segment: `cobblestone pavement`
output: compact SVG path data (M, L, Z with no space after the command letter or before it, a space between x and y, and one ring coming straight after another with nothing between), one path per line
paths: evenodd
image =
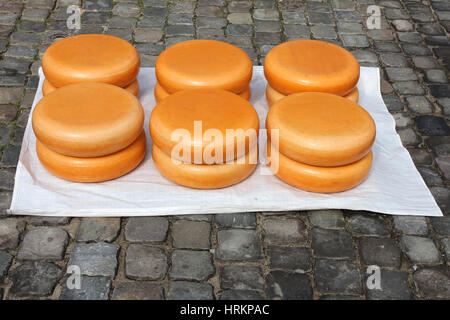
M448 124L450 108L449 62L450 2L446 0L393 0L383 1L365 0L281 1L261 0L249 1L201 0L195 1L133 0L46 0L10 1L0 0L0 191L0 299L40 298L45 299L256 299L260 298L273 299L410 299L450 298L449 262L450 256L450 130ZM143 66L153 66L157 55L168 46L177 42L197 38L219 39L233 43L247 52L255 64L261 64L270 48L282 41L307 38L323 39L341 44L352 52L364 66L380 66L382 71L382 91L385 102L395 118L399 135L447 218L397 217L371 213L334 210L308 212L262 213L136 218L73 218L9 217L5 210L10 204L14 173L24 129L38 81L37 72L43 52L54 40L73 34L66 28L67 8L70 4L83 5L81 32L112 34L133 42L141 54ZM367 30L367 7L373 3L381 7L381 29ZM380 265L382 290L369 289L366 284L368 265ZM67 288L68 265L79 265L82 275L81 290Z

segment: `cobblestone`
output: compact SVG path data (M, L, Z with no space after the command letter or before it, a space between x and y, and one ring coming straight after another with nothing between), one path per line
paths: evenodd
M68 242L68 235L63 229L55 227L43 227L26 232L22 245L18 253L17 258L21 260L39 260L43 259L54 260L61 260L63 257L65 252L65 248Z
M145 282L124 282L115 287L113 292L112 299L115 300L162 300L164 297L163 289L160 285L149 282L143 281Z
M66 284L64 285L59 299L62 300L108 300L108 296L111 288L111 280L106 277L90 277L82 276L80 280L81 285L80 289L72 288L74 289L69 289Z
M85 243L80 243L76 244L71 254L68 264L69 266L74 265L79 267L82 275L93 276L108 276L112 277L115 275L117 268L117 258L119 246L114 244L109 244L100 242L95 244Z
M13 283L13 284L9 291L9 294L15 296L47 296L51 294L57 282L62 277L62 272L60 268L53 263L43 262L26 262L10 272L10 277Z
M170 284L167 298L170 300L211 300L214 298L213 293L213 288L210 284L204 283L198 283L183 281L175 281Z
M98 242L102 241L111 242L115 240L120 230L120 218L82 218L77 234L77 241L94 241Z
M211 227L209 223L205 222L200 222L184 220L179 220L174 223L172 228L173 246L176 248L199 249L210 249L210 237Z
M125 272L127 277L131 279L146 280L155 280L162 279L166 274L168 267L166 254L163 249L160 248L147 246L139 244L132 244L127 248L125 262Z
M403 236L401 240L406 250L406 254L410 260L414 263L436 263L440 261L439 252L436 247L432 239L413 236Z
M168 229L169 223L167 218L161 217L138 217L134 218L130 218L126 225L125 230L125 239L130 242L162 242L166 240Z
M272 271L267 277L267 284L266 293L269 299L284 300L306 300L312 299L312 290L311 283L309 277L305 274L300 274L290 273L279 271Z

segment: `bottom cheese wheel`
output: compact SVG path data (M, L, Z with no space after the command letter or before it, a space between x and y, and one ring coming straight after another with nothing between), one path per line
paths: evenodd
M154 94L156 102L158 103L170 95L164 88L157 83L156 82L154 89ZM238 95L247 100L250 100L251 96L251 90L249 86L248 88Z
M170 156L165 153L153 143L152 148L152 157L156 167L163 176L172 181L180 185L192 188L201 189L214 189L227 187L245 180L255 169L257 162L257 147L245 155L244 163L239 163L240 158L233 163L225 164L193 164L173 161Z
M53 91L56 90L56 86L55 88L47 79L44 79L43 85L42 88L42 93L44 97ZM124 88L137 97L139 97L139 87L138 80L136 80L131 83L131 84Z
M274 147L272 150L270 141L268 141L266 151L268 163L271 169L278 178L292 186L306 191L322 193L331 193L344 191L352 188L363 182L368 175L372 165L373 155L371 151L361 159L348 165L335 167L320 167L304 164L293 160L280 153ZM271 157L272 151L276 157Z
M87 158L82 158L67 156L57 153L46 147L38 140L36 140L36 151L39 159L42 164L49 172L58 177L68 180L78 182L99 182L114 179L124 175L135 169L144 158L146 150L146 137L143 130L138 138L130 145L124 149L115 153L101 157Z
M285 97L285 95L272 88L269 84L267 84L266 89L266 98L269 106L271 106L278 101ZM353 90L346 95L344 97L355 103L358 103L359 97L359 91L357 87L356 86Z

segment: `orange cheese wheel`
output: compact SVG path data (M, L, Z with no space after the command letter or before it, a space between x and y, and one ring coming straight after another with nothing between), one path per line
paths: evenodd
M155 69L157 79L159 83L167 92L172 93L185 89L200 88L217 88L239 93L247 89L252 76L252 62L246 53L238 47L224 42L213 40L189 40L173 45L162 52L156 60Z
M44 79L42 90L43 96L45 96L57 89L57 88L52 85L47 79ZM124 88L126 90L133 94L134 96L138 97L139 95L139 87L138 80L136 80L131 83L131 84Z
M246 100L231 92L219 89L192 89L177 92L164 99L153 109L150 119L150 133L154 143L165 153L187 163L205 164L220 163L241 157L257 144L257 139L259 127L259 120L258 115L252 105ZM228 130L234 130L235 136Z
M283 94L282 94L274 89L268 84L267 83L266 90L266 98L269 106L271 106L278 101L287 96ZM355 103L358 103L359 97L359 91L357 87L356 87L346 95L344 97Z
M34 109L32 117L32 124L36 137L45 145L54 151L68 156L81 157L98 157L116 152L130 145L141 133L144 120L144 112L138 99L129 92L119 87L102 83L86 82L66 86L59 89L41 99Z
M270 139L267 144L267 153L268 163L271 169L277 177L288 184L300 189L313 192L326 193L341 192L352 188L363 182L369 173L372 163L373 156L372 151L368 153L361 159L353 163L344 166L332 167L321 167L308 165L291 159L278 152L275 148L271 148Z
M128 147L112 154L100 157L86 158L81 158L62 155L48 148L38 140L36 142L36 152L43 166L51 173L56 176L67 180L79 182L99 182L114 179L124 175L135 169L144 158L146 150L146 138L143 129L138 138Z
M156 82L154 89L154 94L156 102L158 103L170 95L164 88L157 83ZM247 89L240 93L238 95L247 100L250 100L251 96L251 91L250 87L247 87Z
M267 80L273 88L283 94L287 95L300 92L325 92L343 96L350 92L356 85L358 81L360 72L359 64L355 57L348 51L334 44L328 42L316 40L296 40L283 43L270 50L264 61L264 72Z
M360 106L340 96L324 93L310 92L312 93L299 93L290 95L277 102L270 108L266 120L266 125L269 137L275 137L276 131L271 131L278 129L279 137L279 145L275 144L276 140L272 139L278 150L286 156L296 161L315 166L342 166L357 161L368 153L375 139L376 130L374 121L367 111Z
M253 172L256 167L257 159L257 147L253 149L255 153L252 151L243 156L244 158L236 160L232 163L208 165L200 164L191 164L180 162L176 163L172 158L160 149L154 143L152 146L152 156L156 167L163 176L172 181L180 185L192 188L201 189L214 189L228 187L244 180Z
M47 79L56 87L62 87L70 84L89 81L107 83L123 87L127 86L136 79L139 71L140 64L140 60L138 52L131 44L124 40L113 36L101 34L85 34L67 37L52 44L45 52L42 58L42 65L43 71Z

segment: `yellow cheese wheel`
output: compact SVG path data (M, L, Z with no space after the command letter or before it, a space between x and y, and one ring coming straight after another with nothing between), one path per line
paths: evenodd
M368 175L372 164L373 155L371 150L361 159L353 163L347 165L335 167L321 167L308 165L291 159L278 152L275 148L271 148L270 139L267 144L267 151L268 163L271 169L278 178L292 186L304 190L312 192L326 193L341 192L352 188L363 182Z
M254 149L256 153L251 152L246 154L243 159L238 159L231 163L207 165L208 164L190 164L181 162L175 163L170 156L153 144L152 147L152 156L156 167L163 176L172 181L180 185L192 188L201 189L214 189L228 187L244 180L253 172L256 167L257 159L257 147Z
M144 112L138 99L129 92L119 87L102 83L86 82L66 86L59 89L41 99L34 109L32 117L32 124L36 137L49 148L64 155L78 157L97 157L113 153L127 147L138 137L141 132L144 120Z
M177 92L164 99L153 109L150 119L150 133L154 143L165 153L172 156L176 159L189 163L204 164L221 163L241 157L257 144L257 138L259 127L259 120L258 115L252 105L246 100L231 92L219 89L192 89ZM235 130L236 137L226 130Z
M56 176L67 180L79 182L99 182L114 179L124 175L135 169L144 158L146 150L146 138L143 129L138 138L130 145L126 148L112 154L100 157L86 158L81 158L62 155L48 148L38 140L36 142L36 151L39 159L44 167L51 173Z
M96 82L103 82L123 87L127 86L136 79L139 71L140 64L140 60L138 52L131 44L124 40L113 36L101 34L85 34L67 37L52 44L45 52L42 58L42 65L43 71L47 79L56 87L62 87L70 84L89 81Z
M266 98L269 106L271 106L278 101L287 96L283 94L282 94L274 89L268 84L267 83L266 90ZM359 91L357 87L356 87L346 95L344 97L355 103L358 103L359 97Z
M137 78L136 80L126 87L123 88L128 91L138 98L139 94L139 86ZM45 96L57 89L46 79L44 79L42 90L43 96Z
M340 96L324 93L310 92L312 93L299 93L290 95L279 101L270 108L266 120L266 125L270 138L277 132L273 129L278 129L279 137L279 145L276 145L277 149L286 156L296 161L315 166L342 166L357 161L368 153L375 139L376 130L374 121L367 111L360 106ZM272 139L274 145L276 140Z
M154 94L156 102L158 103L170 95L164 88L157 83L156 82L154 89ZM250 100L251 96L251 91L250 87L247 87L247 89L240 93L238 95L247 100Z
M224 42L213 40L189 40L171 46L161 53L157 59L155 66L156 76L159 83L167 92L172 93L185 89L200 88L215 88L227 90L236 93L240 93L247 89L252 76L252 62L246 53L238 47Z
M325 92L343 96L350 92L356 85L358 81L360 72L359 64L355 57L348 51L334 44L328 42L316 40L295 40L280 44L269 51L264 61L264 72L267 80L273 88L283 94L287 95L300 92Z

